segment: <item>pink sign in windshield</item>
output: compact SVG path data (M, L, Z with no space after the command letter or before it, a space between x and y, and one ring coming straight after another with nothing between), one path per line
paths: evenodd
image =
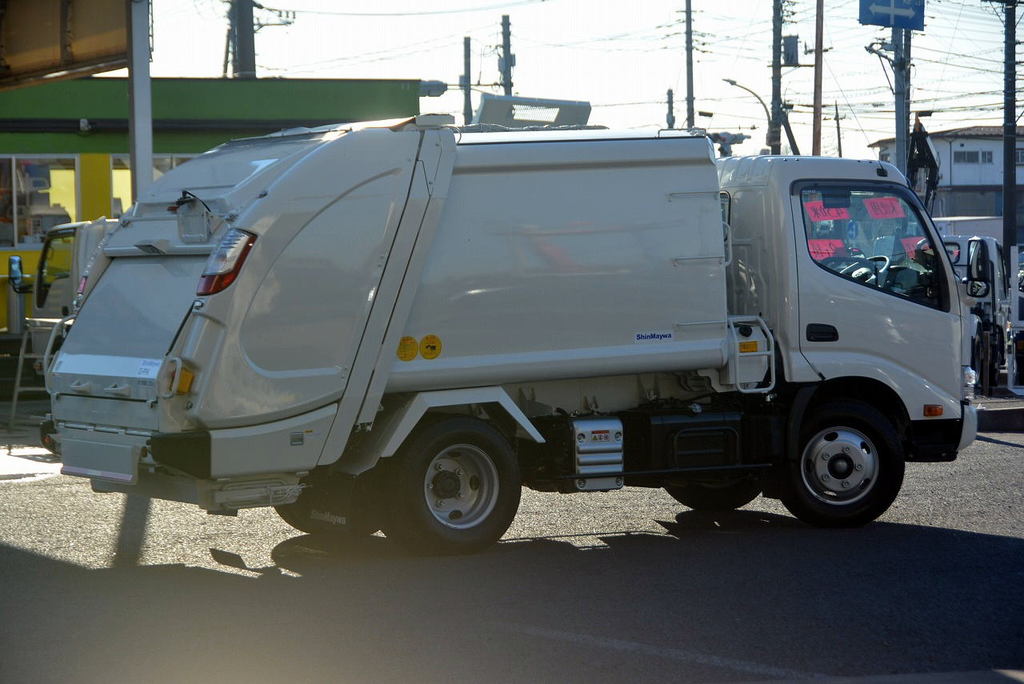
M841 207L825 208L823 201L804 202L804 207L813 222L820 222L830 220L849 219L850 215L848 209Z
M899 199L895 197L879 197L864 200L865 207L870 217L876 219L904 218L905 214Z

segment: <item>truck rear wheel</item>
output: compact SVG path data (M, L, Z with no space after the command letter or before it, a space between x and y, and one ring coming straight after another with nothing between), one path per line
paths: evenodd
M475 551L495 543L508 528L517 511L521 493L521 480L517 461L508 440L497 430L480 420L456 417L429 424L410 438L388 465L389 475L387 479L389 502L385 531L388 537L413 552L451 554Z
M755 478L748 477L740 479L724 480L720 482L688 482L680 484L667 485L664 487L667 493L680 503L696 511L719 512L734 510L752 502L761 492L761 482Z
M798 458L787 463L782 501L788 510L801 520L813 525L825 527L850 527L863 525L877 518L889 508L901 488L904 472L904 453L893 424L879 411L859 401L840 401L825 404L808 420L802 433Z

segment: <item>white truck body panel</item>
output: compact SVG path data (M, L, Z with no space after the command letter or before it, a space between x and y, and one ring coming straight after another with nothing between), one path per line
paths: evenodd
M999 242L1003 241L1003 218L996 216L957 216L953 217L933 217L932 220L940 234L944 237L948 235L974 235L993 238Z

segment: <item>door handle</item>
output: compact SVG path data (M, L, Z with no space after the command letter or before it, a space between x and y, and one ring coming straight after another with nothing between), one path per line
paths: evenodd
M838 341L839 337L838 331L833 325L812 323L807 325L806 332L806 340L812 342L833 342Z

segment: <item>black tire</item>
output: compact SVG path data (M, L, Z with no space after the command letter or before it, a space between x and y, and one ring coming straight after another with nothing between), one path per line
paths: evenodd
M275 507L276 512L288 524L298 530L311 535L328 535L338 537L365 537L373 534L381 528L381 518L379 496L370 476L364 476L356 479L344 478L332 479L326 476L319 476L309 480L296 502Z
M517 512L521 493L521 481L518 463L509 442L498 430L479 420L462 417L455 417L428 424L413 434L387 465L388 510L384 530L387 537L415 553L450 554L473 552L491 545L505 533Z
M782 502L791 513L804 522L821 527L855 527L871 522L885 512L895 499L902 485L905 465L904 452L893 423L876 409L862 402L851 400L830 402L817 409L805 422L796 458L786 463Z
M749 477L739 479L725 480L718 482L689 482L664 486L664 490L678 502L696 511L719 512L734 510L748 504L760 495L762 487L758 479Z

